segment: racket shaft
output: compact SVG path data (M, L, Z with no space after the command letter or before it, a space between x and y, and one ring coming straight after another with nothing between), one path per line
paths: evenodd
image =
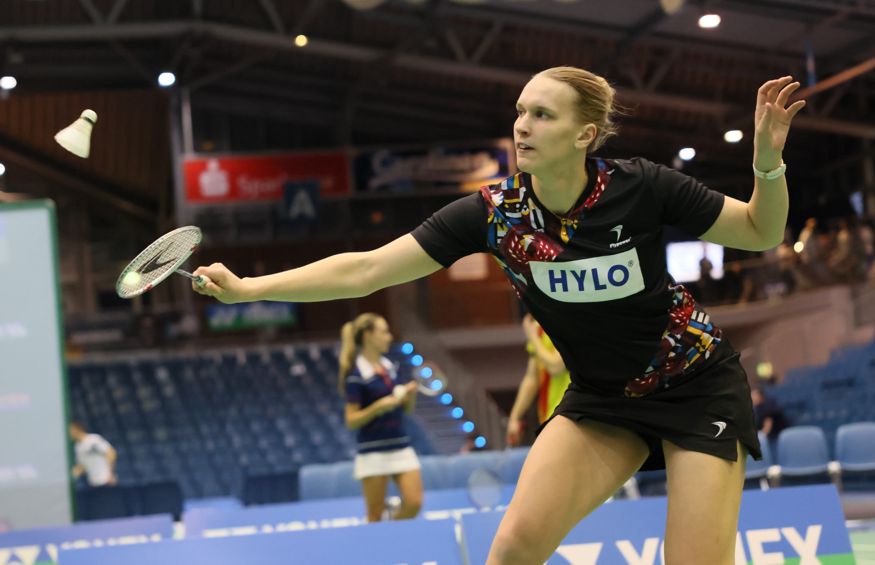
M207 280L206 277L199 275L194 275L186 271L178 268L175 272L188 278L194 281L200 287L205 286Z

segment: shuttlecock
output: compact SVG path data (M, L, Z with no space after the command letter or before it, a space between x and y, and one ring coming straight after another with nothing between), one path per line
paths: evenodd
M87 158L90 153L90 138L93 127L97 120L97 115L93 110L85 109L78 119L69 126L63 129L56 134L54 138L58 144L68 151L82 158Z

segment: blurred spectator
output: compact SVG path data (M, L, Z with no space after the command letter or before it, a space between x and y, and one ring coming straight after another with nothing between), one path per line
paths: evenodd
M789 427L790 423L783 410L777 402L773 398L769 397L759 388L751 388L751 398L753 405L757 429L762 432L767 436L771 443L774 443L782 430Z
M713 263L709 260L707 256L703 254L702 258L699 262L700 276L698 283L699 291L699 297L700 301L706 304L717 302L719 299L719 289L714 278L712 273L713 267Z
M76 463L72 470L73 479L78 479L84 475L89 486L94 487L112 486L117 484L117 477L115 473L115 466L117 458L117 452L108 441L98 434L89 433L83 424L74 421L69 424L69 434L74 444L74 448Z
M835 249L828 261L828 265L833 274L839 282L849 283L862 281L865 274L865 251L863 242L861 238L856 217L852 216L840 220L835 242Z

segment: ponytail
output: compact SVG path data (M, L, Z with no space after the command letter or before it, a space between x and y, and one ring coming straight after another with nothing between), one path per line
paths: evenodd
M379 314L371 313L362 313L353 320L345 323L341 329L341 349L339 358L338 392L342 397L345 393L345 379L352 369L355 363L358 348L361 346L362 336L364 332L373 330L376 320L380 318Z
M353 322L347 322L342 326L341 333L341 349L339 355L339 370L338 391L342 396L345 391L345 379L354 364L356 356L355 331Z

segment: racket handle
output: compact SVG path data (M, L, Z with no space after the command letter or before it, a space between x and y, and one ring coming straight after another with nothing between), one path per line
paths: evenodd
M178 268L175 272L186 277L192 280L198 288L203 288L212 281L205 275L194 275L186 271Z

